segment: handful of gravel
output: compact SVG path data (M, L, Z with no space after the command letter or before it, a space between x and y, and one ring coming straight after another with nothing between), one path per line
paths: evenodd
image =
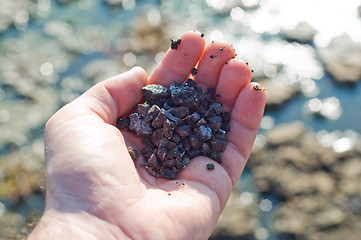
M117 120L116 126L120 129L126 128L140 137L142 137L142 141L145 146L140 152L146 161L142 165L148 170L151 175L168 179L174 179L177 172L184 168L195 157L202 155L221 163L221 155L224 150L227 143L226 133L230 130L228 123L230 119L230 112L223 112L221 104L216 101L215 90L210 88L205 91L200 87L196 87L196 82L191 79L189 79L183 83L174 83L168 88L160 85L152 84L143 87L144 103L138 104L135 112L125 118L121 117Z

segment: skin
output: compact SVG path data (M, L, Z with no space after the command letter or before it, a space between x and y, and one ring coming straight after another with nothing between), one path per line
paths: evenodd
M225 42L214 42L205 47L205 41L199 32L187 32L180 37L182 41L177 50L169 49L164 58L149 77L142 68L138 67L97 84L75 100L62 108L51 117L45 126L45 153L47 180L46 208L38 224L28 239L199 239L206 239L210 236L225 205L233 187L239 178L248 159L263 114L266 96L263 89L258 91L252 87L257 83L251 83L251 70L245 62L235 58L235 53L232 46ZM215 87L225 110L231 113L230 125L231 129L227 136L229 141L223 154L221 165L206 157L195 157L186 168L178 173L175 180L169 180L152 177L141 164L142 158L134 162L128 153L127 146L131 146L137 149L141 148L141 141L131 133L119 130L113 125L118 117L128 114L142 98L141 88L147 84L156 83L169 86L173 81L182 82L189 76L192 68L197 66L198 70L195 80L203 87ZM213 163L216 168L211 171L207 169L207 163Z

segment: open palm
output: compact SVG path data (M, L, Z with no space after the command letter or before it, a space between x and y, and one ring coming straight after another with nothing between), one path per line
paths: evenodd
M245 62L235 59L235 54L232 46L224 42L213 42L206 47L203 36L197 32L188 32L181 36L182 41L178 48L168 50L163 60L148 78L144 70L138 67L97 84L81 96L57 112L48 122L45 129L47 180L46 208L43 216L30 238L71 239L208 239L227 200L246 163L262 117L265 101L264 91L258 91L251 81L251 70ZM130 112L142 98L141 89L146 84L155 83L168 86L175 81L183 83L196 65L199 73L194 77L200 87L215 88L220 97L224 111L231 112L230 131L227 136L229 141L223 154L221 165L206 157L198 157L192 160L185 169L179 172L173 180L152 177L141 164L142 158L134 162L127 151L127 145L141 149L140 140L128 131L119 131L114 125L117 118ZM207 170L207 163L213 163L216 168L212 171Z

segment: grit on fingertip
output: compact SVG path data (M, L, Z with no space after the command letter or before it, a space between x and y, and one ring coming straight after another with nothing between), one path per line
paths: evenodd
M265 91L265 88L260 84L256 82L252 82L253 89L257 91Z

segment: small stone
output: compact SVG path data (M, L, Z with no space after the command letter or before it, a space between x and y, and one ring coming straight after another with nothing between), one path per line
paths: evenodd
M152 147L148 146L147 146L143 148L142 148L140 152L141 152L141 153L144 158L145 159L149 159L154 150Z
M176 39L178 40L171 39L171 49L177 49L181 42L181 39Z
M173 142L177 144L179 144L181 141L182 140L179 134L175 133L174 132L172 139L171 138L172 142Z
M172 158L177 159L182 159L183 155L184 157L185 151L185 150L181 148L177 149L177 148L173 149L169 152L169 153Z
M216 102L212 104L211 104L210 108L213 108L214 112L218 115L219 115L223 112L222 105L220 103Z
M191 115L189 115L183 119L181 119L188 123L189 124L194 126L201 118L199 114L196 112L192 113Z
M202 142L199 138L197 134L191 134L189 138L191 146L194 149L198 149L202 146Z
M152 176L156 177L160 176L159 175L156 170L155 170L147 165L144 166Z
M211 142L211 146L214 151L223 152L225 149L227 142L227 141L222 140L214 138L213 138Z
M164 162L167 158L168 150L167 152L166 148L158 148L157 152L157 156L160 161Z
M229 112L225 112L221 114L222 120L223 122L228 123L230 120L230 113Z
M201 125L198 129L198 135L201 141L203 141L203 142L211 139L212 137L212 130L211 128L204 125Z
M192 146L191 143L190 138L186 137L188 138L184 138L183 141L183 147L186 151L190 150Z
M218 163L222 163L221 154L221 152L215 151L211 151L211 153L210 158L218 162Z
M150 105L145 103L141 104L138 104L137 109L138 114L142 116L143 118L145 117L147 113L150 108Z
M192 87L188 86L184 86L176 87L173 83L170 87L170 91L171 95L173 101L176 106L186 106L191 108L196 107L199 102L197 99L197 92Z
M211 148L209 144L207 143L203 143L201 150L202 150L202 154L205 156L209 156L211 152Z
M183 164L187 165L190 161L191 160L187 157L184 157L182 163L183 161Z
M146 121L150 121L154 119L154 117L155 117L159 114L160 110L160 107L156 105L152 105L148 111L144 119Z
M178 126L175 131L182 137L185 137L190 135L191 133L191 126L189 125L180 125L182 126Z
M166 98L169 96L169 93L167 88L163 86L156 84L149 84L142 88L142 92L144 97L144 101L149 103L158 101L159 99Z
M157 147L162 148L167 148L169 143L169 140L167 138L163 137L160 141L159 146Z
M213 88L207 88L207 92L211 95L215 95L215 89Z
M191 75L194 76L196 75L198 71L197 68L193 68L191 71Z
M173 149L177 147L177 144L171 141L168 143L168 149Z
M188 151L188 155L190 158L191 159L195 158L196 157L201 155L201 150L197 149L192 149Z
M160 164L158 162L157 157L155 153L153 153L148 160L148 164L150 168L154 169L155 171L159 171L160 167Z
M226 131L222 130L223 129L219 129L215 132L214 137L221 140L227 140L226 135Z
M158 114L153 120L151 125L153 126L151 127L158 128L162 127L167 118L168 117L164 114L165 112L162 108L161 110Z
M211 128L214 130L217 130L221 128L222 124L222 120L220 116L212 116L207 119L210 127Z
M210 108L206 111L205 116L206 117L215 116L216 114L213 108Z
M192 78L188 78L185 82L184 85L187 86L191 87L195 87L197 84Z
M168 119L167 118L163 124L163 135L169 139L171 139L173 136L173 132L175 128L176 124L172 121Z
M147 135L151 135L153 132L153 130L148 122L142 121L138 113L134 113L129 116L130 121L129 128L129 129L134 132L139 136Z
M213 163L209 163L206 165L208 170L214 170L215 167Z
M168 160L164 161L162 167L165 168L171 168L176 165L176 161L173 159Z
M119 118L118 118L116 123L116 127L119 129L127 128L128 127L130 122L129 117L124 117L126 118L121 117Z
M133 160L134 161L136 161L140 156L140 155L139 151L138 151L135 149L129 146L128 148L128 152Z
M152 135L151 140L154 144L158 146L160 142L163 137L163 129L158 129L154 131Z
M170 111L170 113L174 115L175 117L182 118L186 117L189 113L189 108L185 106L178 106L180 107L172 108Z
M168 111L167 111L163 109L161 109L161 112L170 120L176 123L177 123L181 120L180 119L176 117Z
M165 168L161 168L160 175L161 177L172 180L173 179L174 179L177 172L172 169Z
M207 121L203 118L201 119L197 122L197 126L200 127L202 125L206 125L207 123Z

